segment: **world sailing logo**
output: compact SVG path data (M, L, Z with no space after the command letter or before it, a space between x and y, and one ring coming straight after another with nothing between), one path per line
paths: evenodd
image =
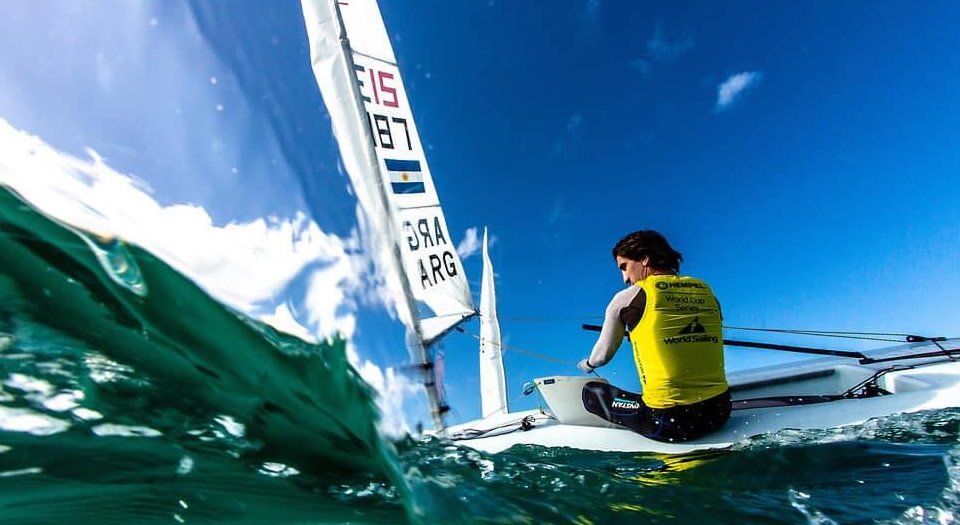
M393 194L412 194L425 193L425 189L420 162L415 160L408 160L384 159Z
M662 339L667 344L689 343L710 342L715 343L719 341L718 336L708 335L705 327L699 322L699 318L695 318L676 334L677 336Z
M680 331L679 330L678 335L689 334L702 333L706 333L706 328L699 322L699 318L696 317L685 327Z

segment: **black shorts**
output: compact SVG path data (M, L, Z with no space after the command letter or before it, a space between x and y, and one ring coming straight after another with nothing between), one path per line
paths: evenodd
M652 408L645 405L640 394L625 391L606 383L592 381L585 384L582 391L582 399L586 410L608 421L628 428L648 438L665 442L678 442L692 440L719 429L728 421L731 411L731 398L728 391L708 399L689 405L681 405L664 409Z

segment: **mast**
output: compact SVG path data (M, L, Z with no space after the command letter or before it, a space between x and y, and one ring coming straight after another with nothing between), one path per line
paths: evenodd
M435 430L441 433L444 428L443 414L448 410L439 395L429 349L442 335L474 314L468 286L450 237L386 30L375 0L301 0L310 46L313 70L329 113L344 164L357 196L358 204L371 224L366 238L376 264L384 273L399 316L408 329L406 343L422 374ZM425 318L420 311L421 304L434 313L433 317Z
M439 398L433 372L433 364L426 346L423 341L419 311L414 299L409 280L405 273L401 271L399 277L405 307L409 313L411 326L407 339L408 347L419 357L421 370L424 375L423 383L426 390L435 429L439 432L445 428L443 414L447 409ZM364 140L369 146L365 148L367 168L371 172L379 175L378 194L382 208L388 211L391 206L382 181L382 175L374 146L371 128L361 125ZM356 69L343 20L339 2L334 0L334 7L336 12L340 35L339 42L348 71L355 71ZM355 116L361 123L366 119L366 113L358 83L350 82L354 102ZM394 264L399 268L404 267L398 243L391 243L390 253ZM384 227L389 231L393 229L391 221L385 221Z

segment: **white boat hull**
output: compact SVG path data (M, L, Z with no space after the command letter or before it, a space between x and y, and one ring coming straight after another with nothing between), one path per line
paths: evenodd
M450 428L448 435L461 445L489 453L497 453L516 445L532 445L602 451L680 454L702 450L727 448L747 438L788 429L824 429L859 424L870 419L894 414L960 406L960 361L940 357L869 365L850 364L851 360L829 358L732 374L729 380L735 406L739 400L779 396L803 396L840 394L881 370L898 367L877 377L875 384L890 394L871 397L843 399L818 403L760 408L735 409L729 421L718 431L696 440L680 443L665 443L646 438L630 430L612 424L586 411L578 400L583 383L593 379L588 377L567 377L541 378L537 382L551 410L536 410L507 414ZM547 393L555 384L557 392Z

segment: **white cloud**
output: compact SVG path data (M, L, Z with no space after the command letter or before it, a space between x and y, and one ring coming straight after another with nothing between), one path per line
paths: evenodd
M0 159L0 183L15 189L20 195L50 216L103 238L120 238L140 245L189 277L220 301L251 316L278 323L278 328L303 337L304 330L295 329L293 315L273 303L292 279L313 265L321 268L312 271L307 296L323 295L327 301L307 300L307 317L315 332L324 337L339 332L349 336L355 324L354 314L339 309L351 292L361 287L362 281L355 268L363 266L363 261L354 261L358 240L354 237L345 239L324 232L301 211L289 219L269 218L217 226L203 207L184 204L161 206L149 194L142 183L109 167L95 151L88 150L89 161L61 153L38 138L22 132L0 119L0 145L5 153Z
M296 320L292 313L288 304L284 303L277 306L273 313L264 314L260 316L261 320L276 329L289 334L294 335L305 341L315 342L315 337L302 325Z
M646 43L645 55L629 62L629 66L635 70L644 77L650 77L656 63L665 63L674 61L694 47L696 42L693 37L685 32L675 38L668 37L661 23L657 23L653 34Z
M422 392L422 386L404 374L392 368L387 368L386 373L379 367L368 361L354 364L362 378L376 390L379 394L376 400L381 412L380 430L385 434L392 437L399 437L412 431L405 417L404 405L408 401L415 400Z
M685 33L675 40L671 39L666 36L661 24L657 24L654 34L646 44L648 57L658 62L666 62L673 61L681 55L694 47L695 43L694 38Z
M745 90L755 85L762 77L762 73L758 71L752 72L743 72L732 75L725 80L718 88L716 107L717 111L722 111L726 109L738 99Z
M477 253L481 247L481 241L478 235L478 227L470 227L466 232L464 237L457 247L457 252L461 259L465 259Z

